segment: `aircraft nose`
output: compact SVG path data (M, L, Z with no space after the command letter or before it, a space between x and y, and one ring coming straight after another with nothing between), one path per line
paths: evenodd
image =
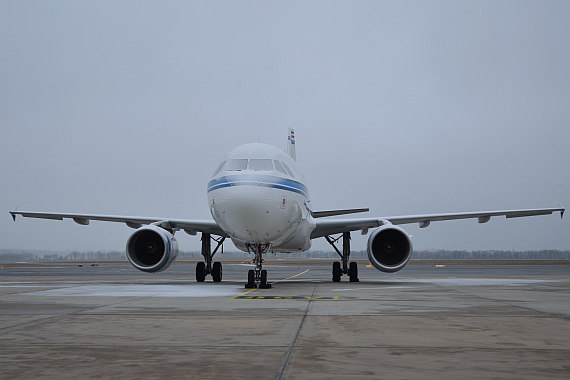
M236 238L246 241L268 241L275 232L281 228L277 224L279 218L275 217L279 209L279 200L273 200L261 191L255 191L256 195L252 197L251 190L264 190L262 189L246 189L250 191L241 191L245 189L234 188L232 191L232 196L224 199L220 198L216 198L213 213L215 217L225 230L234 232Z

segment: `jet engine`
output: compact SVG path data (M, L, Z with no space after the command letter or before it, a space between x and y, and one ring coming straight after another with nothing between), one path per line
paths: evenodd
M367 247L368 257L372 265L376 268L381 271L390 273L398 271L404 268L408 263L412 255L413 250L412 243L407 233L402 229L393 225L385 225L375 230L369 237Z
M161 271L167 268L176 258L178 254L178 245L172 233L164 229L154 225L150 225L139 228L128 240L126 246L127 257L132 265L139 270L152 273Z

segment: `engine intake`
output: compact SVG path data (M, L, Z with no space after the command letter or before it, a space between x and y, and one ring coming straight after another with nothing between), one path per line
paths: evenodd
M139 228L128 240L126 246L127 257L132 265L139 270L152 273L161 271L167 268L176 258L178 254L178 244L173 234L166 230L157 226L150 225Z
M404 268L408 263L412 255L413 250L412 243L407 233L402 229L396 226L388 225L379 228L370 235L367 246L368 257L372 265L381 271L390 273L398 271Z

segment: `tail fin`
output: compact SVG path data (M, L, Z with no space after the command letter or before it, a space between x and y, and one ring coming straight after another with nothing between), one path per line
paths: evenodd
M291 159L296 160L295 141L294 130L291 128L289 128L289 134L288 138L289 142L288 145L288 154L293 158Z

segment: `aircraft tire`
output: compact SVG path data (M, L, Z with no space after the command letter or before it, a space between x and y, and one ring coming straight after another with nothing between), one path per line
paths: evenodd
M262 289L267 289L271 288L271 284L268 284L267 281L267 271L265 270L261 270L260 277L260 286L258 286Z
M340 266L340 262L333 262L332 277L332 281L335 282L340 282L341 276L342 274Z
M244 287L248 289L257 287L256 286L255 281L255 275L254 270L249 270L248 273L248 281Z
M348 273L350 282L359 282L358 275L358 267L356 262L350 262L349 267Z
M205 280L206 275L205 264L204 262L198 262L196 265L196 281L199 282L204 282Z
M222 264L219 262L215 262L213 263L212 272L212 277L214 282L221 282L222 278Z

